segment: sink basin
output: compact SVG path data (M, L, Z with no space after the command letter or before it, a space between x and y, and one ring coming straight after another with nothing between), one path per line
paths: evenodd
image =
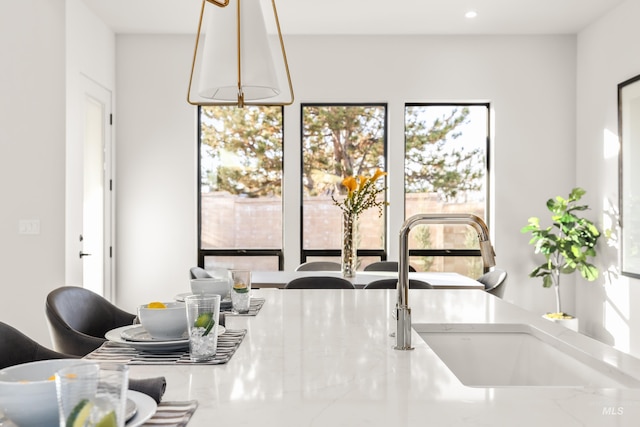
M555 337L527 324L414 324L413 328L464 385L477 387L526 386L567 387L624 388L640 388L640 381L622 372L615 367L595 358Z

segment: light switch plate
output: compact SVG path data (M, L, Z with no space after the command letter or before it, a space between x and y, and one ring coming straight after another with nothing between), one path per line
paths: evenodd
M19 234L24 235L40 235L40 219L20 219L19 222Z

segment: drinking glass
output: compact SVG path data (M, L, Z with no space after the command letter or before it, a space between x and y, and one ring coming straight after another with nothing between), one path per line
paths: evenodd
M56 389L59 412L59 427L64 427L68 425L81 425L89 427L99 425L123 427L125 423L125 411L129 369L127 365L111 363L81 363L58 370L55 375Z
M251 277L251 272L248 270L230 270L231 286L231 299L233 312L240 314L245 314L249 312L250 305Z
M210 360L215 356L217 348L217 336L218 332L217 323L219 318L220 302L220 295L201 294L190 295L185 297L185 301L188 323L189 337L190 359L195 362Z

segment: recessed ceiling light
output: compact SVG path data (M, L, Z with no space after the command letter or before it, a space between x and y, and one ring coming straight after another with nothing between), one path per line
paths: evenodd
M477 12L472 10L469 11L465 13L465 17L469 19L475 18L477 16Z

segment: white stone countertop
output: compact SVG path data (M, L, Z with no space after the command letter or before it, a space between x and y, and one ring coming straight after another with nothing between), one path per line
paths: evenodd
M164 401L198 399L199 405L188 426L312 426L325 427L350 426L385 427L408 426L640 426L640 388L547 387L511 386L490 388L464 386L414 329L412 336L413 351L394 351L395 338L388 335L396 329L391 314L397 292L384 290L291 290L263 289L253 291L253 295L266 298L266 302L257 316L227 316L227 329L247 329L248 333L230 361L225 365L131 366L131 378L141 378L162 375L168 380ZM411 290L409 300L414 324L437 323L526 323L560 338L566 342L640 379L640 361L479 290Z

